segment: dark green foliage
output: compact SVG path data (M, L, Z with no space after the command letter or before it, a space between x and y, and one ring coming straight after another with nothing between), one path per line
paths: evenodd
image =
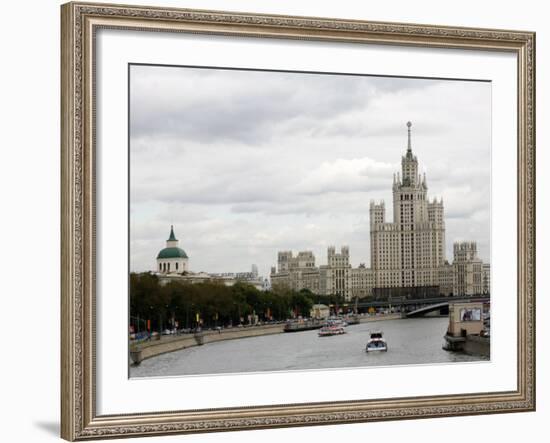
M239 282L232 286L227 286L220 282L211 282L191 284L174 281L162 286L157 276L150 273L130 273L130 310L131 322L136 328L139 321L141 331L145 329L146 321L150 320L152 330L160 330L164 328L174 328L173 321L177 321L180 328L196 328L197 324L197 314L203 327L238 325L242 318L246 324L249 315L257 315L260 321L283 320L299 315L308 317L313 304L317 302L318 297L307 289L297 292L286 289L278 289L271 291L261 291L246 282Z

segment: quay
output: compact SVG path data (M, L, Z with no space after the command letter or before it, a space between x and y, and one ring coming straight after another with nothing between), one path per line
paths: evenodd
M490 357L490 317L484 319L484 307L482 302L462 302L449 304L449 324L447 332L444 337L445 341L443 349L450 351L461 352L471 355L480 355L486 357Z
M360 324L364 323L381 321L392 320L402 319L403 318L401 314L402 313L391 313L389 314L378 315L368 316L359 316L359 322Z

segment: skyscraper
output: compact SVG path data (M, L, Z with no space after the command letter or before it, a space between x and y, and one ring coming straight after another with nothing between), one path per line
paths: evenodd
M384 288L404 288L417 293L421 291L436 292L439 282L438 269L445 264L445 230L443 201L429 200L426 176L418 174L418 161L412 150L411 131L412 123L407 122L408 140L406 152L401 161L401 173L394 174L393 183L393 222L385 222L385 205L383 201L379 203L370 202L371 267L374 273L374 292L389 292Z

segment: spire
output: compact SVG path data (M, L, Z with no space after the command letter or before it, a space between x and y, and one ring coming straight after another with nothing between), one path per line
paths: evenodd
M411 128L412 124L409 120L407 123L408 133L408 141L407 150L407 154L412 154L411 137Z
M170 236L168 240L169 241L177 241L177 240L174 233L173 225L171 225L171 229Z

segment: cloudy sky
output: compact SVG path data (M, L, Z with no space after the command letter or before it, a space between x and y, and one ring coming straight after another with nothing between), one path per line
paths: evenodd
M386 221L392 221L391 189L393 173L399 170L407 142L406 121L412 121L412 146L422 172L426 172L429 198L443 197L446 217L447 259L452 260L452 242L459 240L476 240L481 259L489 261L490 207L491 84L483 82L191 68L181 67L131 66L130 79L130 264L132 272L155 269L156 254L164 246L172 223L181 247L189 254L191 271L224 272L247 271L254 262L262 274L267 276L279 250L313 250L318 265L326 263L326 246L349 245L352 265L369 264L369 200L386 200Z

